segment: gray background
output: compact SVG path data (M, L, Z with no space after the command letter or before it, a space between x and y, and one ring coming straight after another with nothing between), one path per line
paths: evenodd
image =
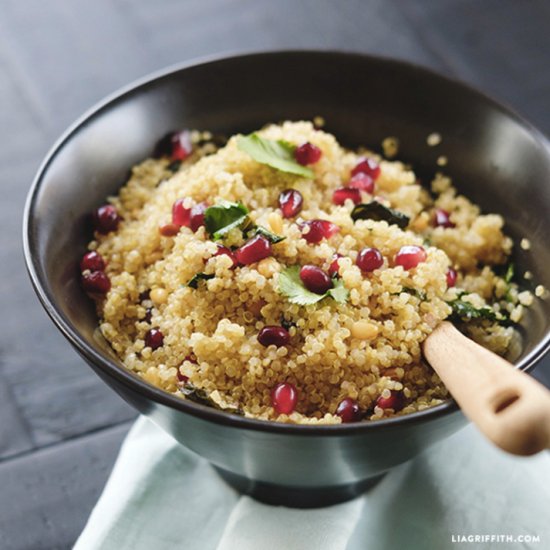
M25 274L21 251L20 227L24 197L41 159L65 127L103 96L134 79L166 65L216 52L298 47L347 49L398 57L421 63L480 87L512 105L545 132L550 133L550 73L547 66L550 59L550 3L540 0L175 0L0 0L0 186L0 303L2 307L0 338L0 544L2 550L71 548L108 476L118 449L135 413L104 385L72 351L41 310ZM537 368L536 375L550 379L550 363L548 359Z

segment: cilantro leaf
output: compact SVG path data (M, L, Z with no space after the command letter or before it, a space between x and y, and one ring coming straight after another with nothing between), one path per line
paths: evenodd
M361 219L371 219L375 221L387 221L389 225L394 224L398 225L401 229L405 229L409 225L410 218L403 213L388 207L375 200L374 200L369 203L363 203L356 205L351 213L351 216L354 221Z
M186 381L179 389L185 398L196 403L214 408L218 410L223 410L227 412L243 416L245 414L241 410L235 407L230 407L222 408L214 401L204 389L198 388L190 382Z
M447 302L452 308L452 313L451 318L458 321L468 322L472 320L481 319L485 319L499 323L503 325L509 324L510 320L506 316L501 313L498 313L489 306L485 306L477 308L469 302L462 300L462 294L460 297L454 300Z
M513 263L510 263L507 268L504 276L504 280L507 284L511 283L514 277L515 271L515 267Z
M213 274L207 274L200 272L196 274L188 281L188 282L186 286L196 289L198 288L199 281L204 280L208 280L213 278L216 276Z
M345 303L349 296L349 292L344 285L343 281L340 279L333 279L333 285L334 285L332 289L328 290L327 294L331 296L336 302L341 303Z
M226 234L232 229L241 225L248 218L248 209L241 203L235 203L223 200L216 205L208 207L205 211L204 218L205 226L209 234L215 239L219 239Z
M280 171L297 175L308 178L313 178L314 174L312 170L296 162L294 155L295 146L283 140L274 141L263 138L256 133L253 133L247 136L239 136L237 140L237 145L240 150L246 153L259 163L267 165Z
M256 226L252 228L254 235L260 235L264 237L268 240L273 244L276 244L286 239L286 237L277 235L273 233L264 227L262 226Z
M316 303L329 296L339 303L345 303L348 297L349 292L344 285L342 280L334 280L334 287L329 290L324 294L319 294L309 291L304 285L299 276L300 270L300 266L296 265L287 268L279 274L279 292L288 298L289 302L301 305L310 305Z

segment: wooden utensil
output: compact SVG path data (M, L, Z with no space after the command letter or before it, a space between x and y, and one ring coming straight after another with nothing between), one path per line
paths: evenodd
M426 359L438 374L467 417L496 445L502 449L516 455L530 455L550 447L550 392L530 376L516 369L507 361L472 341L460 332L449 322L445 321L424 341L423 349Z

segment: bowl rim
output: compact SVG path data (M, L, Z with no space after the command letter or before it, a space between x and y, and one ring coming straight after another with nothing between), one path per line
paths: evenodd
M362 435L370 432L391 428L404 428L413 424L418 424L460 411L456 402L451 397L440 404L409 414L372 421L331 425L323 424L295 424L249 418L230 413L177 397L146 382L124 366L102 356L86 341L58 309L46 282L42 279L33 227L35 203L43 180L51 163L78 130L108 107L131 96L151 84L191 68L250 58L296 56L306 55L323 57L358 58L366 62L387 64L456 86L478 97L520 124L547 152L550 158L550 143L544 134L507 104L492 97L469 84L418 63L407 60L350 50L318 49L292 49L240 51L209 55L170 65L139 78L108 95L86 111L61 134L42 161L30 187L25 204L23 218L23 250L27 271L39 300L54 324L84 358L108 376L140 395L157 403L204 420L234 428L298 436L331 436ZM528 372L550 350L550 327L543 337L527 355L515 364L516 368Z

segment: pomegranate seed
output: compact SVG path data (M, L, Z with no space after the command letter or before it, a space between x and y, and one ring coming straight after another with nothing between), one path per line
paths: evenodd
M360 172L352 176L347 185L352 188L355 188L366 192L370 194L374 194L374 179L367 174Z
M206 202L202 202L192 207L190 214L190 226L192 231L196 232L200 227L204 225L204 214L208 206Z
M145 337L145 347L149 347L153 350L155 350L162 346L163 344L164 337L161 331L157 328L151 328L146 332Z
M335 234L341 229L336 225L326 220L315 219L313 220L303 222L300 226L302 230L307 227L310 230L306 233L302 233L303 238L310 244L317 244L324 238L329 238Z
M271 244L267 239L260 235L255 237L248 241L235 251L235 256L239 264L244 265L249 265L272 255L272 248Z
M222 255L226 255L230 257L233 263L233 267L235 267L239 264L236 258L234 253L228 248L222 245L218 244L218 248L215 254L214 253L214 257Z
M310 265L304 265L300 271L300 278L308 290L317 294L325 294L333 285L332 279L323 270L316 266Z
M455 227L456 224L451 221L449 212L443 209L437 208L434 213L434 225L438 227L451 228Z
M183 226L190 227L191 209L189 208L184 208L184 199L177 199L174 203L172 207L172 223L175 225L180 227Z
M178 381L184 383L184 384L188 382L189 378L189 377L180 373L179 369L178 369L176 374L177 378Z
M95 251L92 251L85 254L82 259L80 263L80 267L81 271L89 270L93 272L96 271L103 271L105 268L105 261L99 253Z
M405 245L399 250L395 257L395 265L401 265L406 270L414 269L420 263L426 260L427 254L425 250L422 246L412 245Z
M366 247L361 250L358 255L356 261L356 265L364 272L371 272L382 267L383 263L383 257L380 251L376 248L372 248Z
M85 291L92 294L106 294L110 290L111 286L110 281L107 275L102 271L96 271L84 274L82 277L82 285Z
M258 340L260 344L266 347L273 345L279 347L284 346L288 344L290 340L290 335L288 331L283 327L279 326L264 326L260 331L258 335Z
M159 233L163 236L168 237L172 237L178 234L179 230L180 230L180 226L173 223L168 223L170 224L165 224L161 226L159 226Z
M300 164L305 166L306 165L314 164L319 161L322 155L322 151L316 146L310 142L306 142L296 148L294 153L296 161Z
M179 381L183 383L187 383L189 379L189 377L180 373L179 369L178 367L176 375L178 380ZM195 364L197 364L196 360L194 356L189 355L185 357L184 361L189 361Z
M370 158L362 158L356 165L352 170L351 174L354 176L360 173L365 174L369 176L374 180L376 180L380 174L380 167L378 163L374 159Z
M300 192L296 190L292 189L287 189L280 194L278 200L279 206L282 212L284 218L290 218L295 216L302 210L303 202L303 198Z
M171 159L183 161L191 154L193 149L192 145L190 132L188 130L184 130L179 132L174 133L171 138Z
M335 414L341 418L343 423L354 422L361 420L362 414L359 406L357 402L353 399L348 397L342 400L338 406Z
M286 382L276 384L271 393L271 397L272 405L278 414L291 414L294 410L298 399L297 391L293 384Z
M446 280L448 288L454 287L456 285L457 279L458 274L456 270L452 268L449 268L446 274Z
M339 205L343 205L347 199L351 199L355 205L361 202L361 193L359 189L350 187L342 187L334 190L332 200L334 204Z
M332 261L329 267L328 272L329 276L333 278L339 275L339 259L343 257L343 256L337 253L333 256L333 257Z
M117 229L118 226L121 219L115 206L108 204L100 207L93 212L93 221L95 229L102 234L106 234Z
M376 402L377 406L383 409L392 409L396 412L400 411L404 407L405 403L404 394L400 391L395 391L394 389L389 397L385 398L386 397L379 396Z

